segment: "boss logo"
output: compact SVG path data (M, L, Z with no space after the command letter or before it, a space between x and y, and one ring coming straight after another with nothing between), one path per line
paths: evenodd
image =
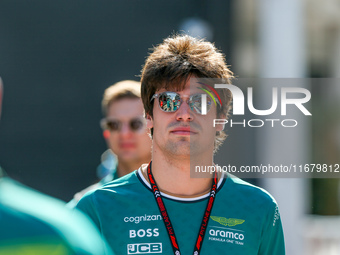
M130 254L147 254L158 253L162 253L162 243L140 243L138 244L128 244L127 247L127 253Z
M153 229L149 229L143 230L145 229L140 229L136 231L137 230L129 230L129 237L132 238L141 237L139 238L146 237L155 237L159 236L159 229L157 228Z

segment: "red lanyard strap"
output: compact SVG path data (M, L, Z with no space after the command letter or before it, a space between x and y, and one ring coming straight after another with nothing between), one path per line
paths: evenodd
M167 211L160 192L151 171L151 162L150 162L147 169L148 178L157 204L163 219L164 224L165 224L170 241L175 255L180 255L180 251L176 236ZM208 223L213 205L215 198L217 187L217 174L215 173L213 180L209 198L206 209L204 214L194 249L193 255L199 255Z

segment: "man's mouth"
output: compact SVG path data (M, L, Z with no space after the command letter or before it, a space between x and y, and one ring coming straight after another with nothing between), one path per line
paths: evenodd
M177 127L171 130L170 133L178 135L192 135L197 133L194 129L188 126L183 126L181 127Z
M126 142L124 143L120 143L119 145L121 149L131 149L135 148L135 143L130 143Z

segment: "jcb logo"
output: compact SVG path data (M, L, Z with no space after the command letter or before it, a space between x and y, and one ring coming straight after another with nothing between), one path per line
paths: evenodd
M158 253L162 253L162 243L141 243L137 244L128 244L127 247L128 254L147 254Z

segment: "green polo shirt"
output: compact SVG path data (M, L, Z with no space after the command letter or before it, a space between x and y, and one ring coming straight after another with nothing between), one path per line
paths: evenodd
M237 178L227 177L219 180L216 196L202 246L201 255L219 254L238 255L284 255L285 251L283 231L278 207L276 202L270 194L263 189L252 185ZM111 182L96 190L88 192L76 206L90 216L107 240L113 250L118 254L173 254L168 235L149 183L145 179L139 169L115 181ZM163 199L177 237L181 254L192 254L199 229L207 203L209 194L195 198L183 198L175 197L162 193Z

